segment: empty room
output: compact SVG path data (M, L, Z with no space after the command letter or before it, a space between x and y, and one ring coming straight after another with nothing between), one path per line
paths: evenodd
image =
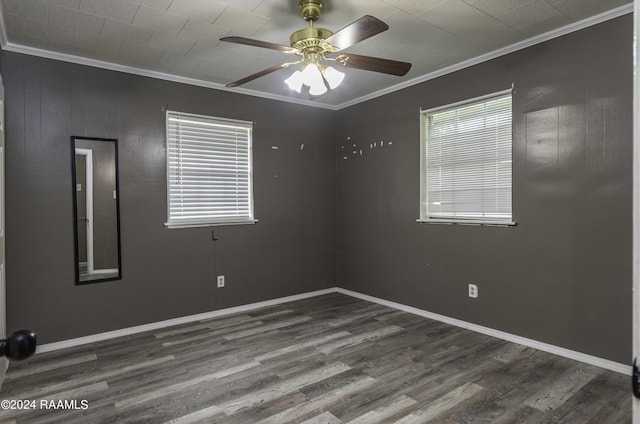
M636 80L638 1L605 0L0 0L0 423L219 423L223 424L524 423L640 423L640 336L640 159L640 87Z

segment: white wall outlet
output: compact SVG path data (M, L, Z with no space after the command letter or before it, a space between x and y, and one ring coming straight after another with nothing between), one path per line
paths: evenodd
M217 276L217 287L220 288L224 287L225 285L225 279L224 275L219 275L221 276Z
M472 298L478 298L478 288L476 284L468 284L468 296Z

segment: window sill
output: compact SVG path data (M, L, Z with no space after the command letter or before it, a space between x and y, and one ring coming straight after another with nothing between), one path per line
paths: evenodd
M206 222L178 223L165 223L164 226L170 229L172 229L202 227L226 226L241 225L250 225L258 223L257 218L252 220L240 221L218 222Z
M419 223L430 224L460 225L483 226L491 226L512 227L517 225L516 222L510 221L502 221L480 220L465 220L443 219L418 219L415 221Z

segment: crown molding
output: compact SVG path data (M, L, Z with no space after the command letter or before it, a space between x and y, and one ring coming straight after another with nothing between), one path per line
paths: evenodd
M109 62L63 53L8 42L3 46L3 50L13 52L71 63L143 76L167 81L180 83L223 91L246 95L318 108L336 110L335 106L316 102L309 100L300 99L238 87L234 88L229 88L222 84L198 79L171 74L140 68Z
M633 12L634 8L633 3L625 5L568 25L513 44L487 53L476 57L403 82L352 100L343 103L336 106L336 110L342 109L406 88L488 61L571 33Z
M388 94L494 59L553 39L633 12L634 8L633 2L568 25L470 59L371 93L337 105L333 105L316 101L300 99L238 87L229 88L222 84L129 66L26 46L8 41L1 6L0 10L0 45L3 50L99 68L196 86L273 100L336 111Z

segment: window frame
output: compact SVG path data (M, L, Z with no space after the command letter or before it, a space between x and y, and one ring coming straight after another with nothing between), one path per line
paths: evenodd
M166 188L167 220L164 225L168 228L172 229L181 228L204 227L254 224L259 221L255 218L254 210L253 175L253 130L254 122L206 115L183 112L167 109L165 115L165 137L166 159ZM228 219L228 218L218 220L213 218L195 219L172 219L171 214L171 191L169 139L169 122L170 116L190 117L220 123L225 123L248 129L248 153L247 157L248 175L248 202L249 218Z
M513 107L512 105L511 128L511 206L511 218L499 218L473 217L467 218L451 216L449 217L433 217L429 215L428 204L428 135L426 129L426 121L430 115L441 112L477 103L510 95L513 106L513 87L508 89L432 108L424 110L420 108L420 208L418 222L423 223L446 224L475 225L504 226L515 226L516 222L513 218L513 138L514 134L513 127Z

